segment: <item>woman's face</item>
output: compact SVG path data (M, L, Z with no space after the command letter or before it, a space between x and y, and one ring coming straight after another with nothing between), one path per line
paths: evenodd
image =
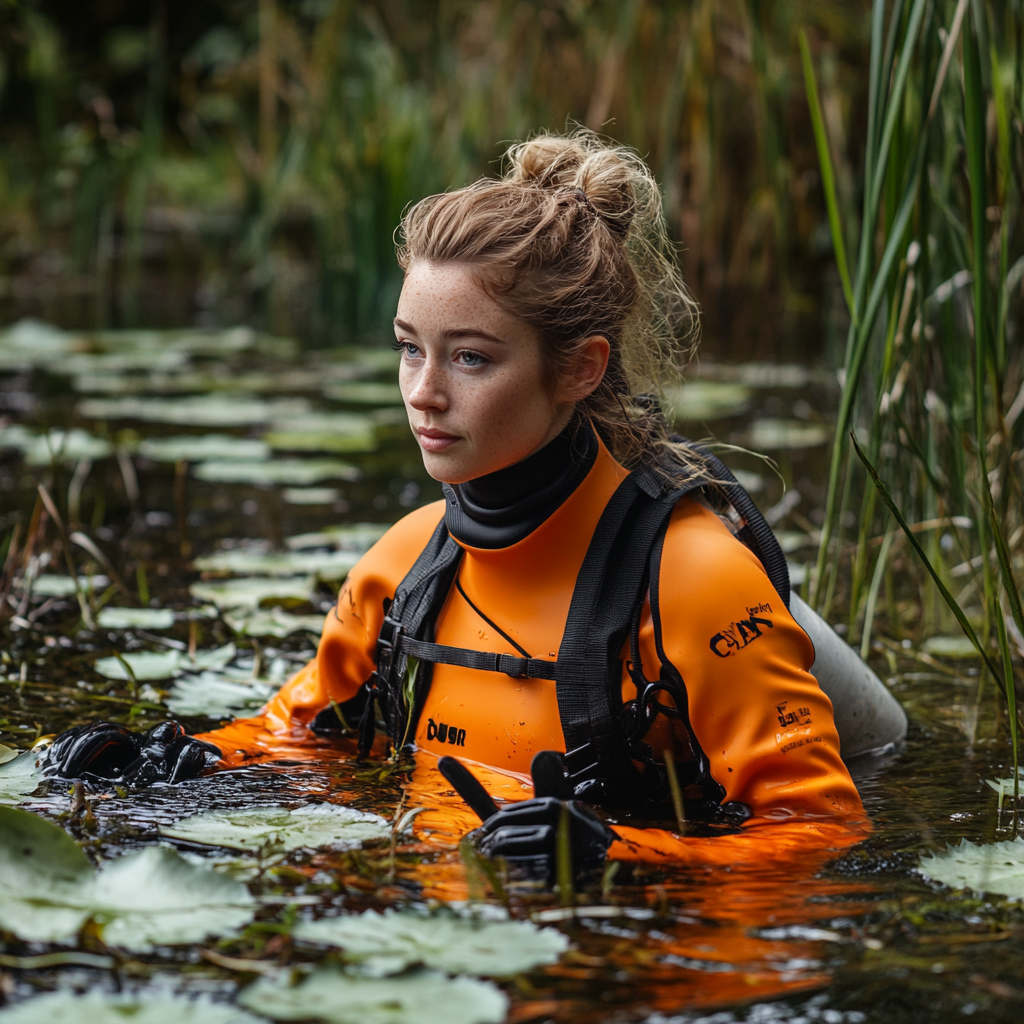
M540 341L534 329L503 309L485 292L467 265L416 261L407 272L394 323L397 344L402 353L399 381L411 427L419 442L428 474L439 481L456 484L491 473L524 459L556 437L570 419L579 390L574 379L551 390L545 386Z

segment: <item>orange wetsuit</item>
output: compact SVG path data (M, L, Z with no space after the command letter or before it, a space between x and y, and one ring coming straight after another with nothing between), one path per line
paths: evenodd
M814 655L810 641L783 604L755 555L733 536L718 516L694 499L683 498L673 512L664 542L658 593L665 655L684 679L691 728L728 800L746 804L753 813L744 830L771 824L780 846L850 841L861 834L862 806L841 756L830 703L809 671ZM548 518L518 543L494 550L464 546L458 588L453 587L436 623L437 644L516 655L520 653L474 609L474 605L533 658L556 659L576 578L601 513L627 472L601 444L594 463L581 483ZM316 658L288 682L257 719L243 720L205 737L220 745L229 764L240 754L308 735L307 725L324 707L351 699L374 670L375 647L385 608L445 513L444 501L413 511L389 530L350 573L327 620ZM508 800L528 797L530 759L541 749L565 750L553 681L520 678L437 664L414 738L421 755L452 754L476 766L486 766L490 789ZM621 840L608 855L628 859L686 858L695 843L665 831L617 827ZM686 757L689 748L668 718L658 717L646 740L656 752L674 748L675 758ZM655 679L660 666L649 609L641 620L640 647L645 675ZM735 857L735 836L699 841L714 859ZM798 833L780 825L796 817L804 819ZM624 670L624 700L636 692ZM433 757L419 758L422 767L433 765Z

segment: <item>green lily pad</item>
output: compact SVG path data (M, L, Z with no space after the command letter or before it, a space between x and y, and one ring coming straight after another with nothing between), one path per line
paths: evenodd
M301 941L341 947L349 958L363 963L364 968L377 975L400 972L411 966L420 965L450 974L466 974L494 977L511 975L556 962L569 945L566 936L551 927L543 929L528 921L473 920L448 914L430 916L389 911L383 914L368 909L363 914L299 922L292 934Z
M168 398L128 397L105 399L88 399L79 403L77 411L81 417L104 420L123 419L194 426L212 426L216 427L245 426L267 422L279 416L301 414L309 408L305 399L285 399L266 401L256 397L241 395L207 394L198 396Z
M292 600L307 601L313 597L315 582L312 577L301 578L245 577L216 582L204 581L192 584L189 589L192 596L201 602L209 602L222 609L257 608L262 602L275 599L285 601Z
M72 577L55 574L41 574L31 582L31 589L33 594L38 597L73 597L76 592L76 581ZM109 585L108 577L101 575L79 577L78 586L88 590L99 590ZM16 586L22 586L22 581L15 581Z
M378 541L390 528L390 524L366 523L351 523L329 527L322 531L297 535L287 538L286 545L289 549L296 550L323 547L331 547L364 553Z
M948 847L945 853L921 857L919 869L927 877L955 889L968 888L978 892L992 892L1016 899L1024 899L1024 837L991 844L975 844L963 839L958 847Z
M508 997L491 983L463 977L450 979L439 973L424 971L395 978L373 979L350 974L333 965L323 965L295 986L289 973L262 979L241 994L239 1003L276 1020L314 1020L335 1024L498 1024L506 1018Z
M979 657L977 650L969 639L963 635L958 636L936 636L928 638L922 643L920 650L924 653L935 656L957 659L974 658Z
M341 499L342 493L339 489L328 487L300 487L296 488L285 488L282 492L282 499L289 504L303 506L325 505L333 503Z
M260 440L215 434L145 439L141 442L138 449L140 454L155 461L174 462L182 461L197 462L212 460L247 461L261 461L270 457L271 450L268 444Z
M1024 795L1024 769L1022 769L1019 778L1015 787L1015 778L1011 777L994 780L985 779L985 784L997 793L999 798L998 805L1001 810L1004 799L1008 797L1014 799L1015 789L1018 795Z
M324 391L326 397L343 403L366 405L402 405L403 401L400 389L397 384L367 381L351 381L328 386Z
M178 1024L259 1024L263 1020L235 1006L215 1002L204 996L193 998L166 993L107 993L94 991L78 994L67 991L57 991L29 999L12 1007L0 1010L0 1024L126 1024L167 1024L170 1020Z
M26 317L0 333L0 369L9 370L29 369L35 366L48 366L58 357L83 349L86 343L81 337L61 330L47 323Z
M815 376L809 368L801 364L793 364L754 362L738 364L727 364L704 361L702 359L700 370L702 378L717 381L737 382L752 388L805 388Z
M174 625L175 615L173 609L157 608L127 608L106 606L98 612L97 621L98 626L105 629L129 629L133 628L152 629L167 629Z
M707 421L740 415L749 407L752 397L751 389L742 384L702 380L684 383L681 387L665 389L664 405L667 416L675 421Z
M173 715L202 715L214 718L234 717L242 713L255 711L264 705L279 689L283 679L274 680L254 679L242 669L225 669L220 672L208 671L197 674L187 674L177 679L164 702Z
M79 428L75 428L68 431L54 430L34 438L31 444L25 449L24 456L26 463L30 465L48 465L54 460L65 463L74 463L85 459L96 460L108 457L113 454L113 445L108 441L98 438Z
M226 612L224 616L225 623L239 636L273 637L282 638L298 632L306 631L319 635L323 632L324 615L296 615L278 608L268 609L238 609Z
M31 751L18 752L6 747L0 747L2 754L0 758L0 804L16 804L31 796L44 780L41 768L37 767L37 754Z
M350 413L310 413L303 416L275 421L263 439L274 449L287 450L338 452L365 452L374 450L376 446L375 425L369 417Z
M298 551L260 553L242 548L218 552L195 560L194 567L202 572L259 573L265 575L313 575L326 580L341 580L349 573L361 556L358 552L341 551L310 553Z
M764 419L753 422L747 434L745 443L754 451L773 450L794 450L819 446L828 442L831 436L831 430L824 425L794 420Z
M230 643L219 648L196 652L194 657L190 658L187 652L177 650L133 652L122 655L123 661L127 663L135 677L139 681L168 679L181 675L190 670L216 669L224 667L235 657L237 652L234 644ZM95 669L106 678L125 681L129 676L121 659L112 656L96 660Z
M254 917L255 902L243 884L188 862L170 850L154 847L108 862L97 872L72 838L60 828L35 815L7 807L0 807L0 915L4 928L29 941L57 942L71 940L89 917L96 922L106 943L146 952L156 945L199 942L208 935L230 934Z
M331 479L354 481L361 477L360 469L350 464L328 459L278 459L264 462L210 461L199 464L194 471L194 475L201 480L216 483L230 483L284 485L308 485Z
M269 849L290 851L301 848L351 849L368 840L388 837L391 832L391 825L380 816L343 806L325 803L315 804L311 803L293 810L279 806L256 807L237 810L209 811L187 818L171 826L160 826L160 833L170 838L240 850L256 851Z

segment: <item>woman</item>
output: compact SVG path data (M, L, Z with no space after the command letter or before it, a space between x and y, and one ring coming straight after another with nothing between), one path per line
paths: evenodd
M362 719L365 750L379 709L395 748L415 745L421 776L447 754L473 765L488 791L521 801L536 754L549 750L534 772L536 800L503 809L481 829L483 852L547 856L563 799L570 802L579 854L587 859L615 856L685 855L686 841L664 832L599 825L586 804L645 813L666 805L670 761L681 783L686 815L749 830L798 817L805 820L793 843L849 841L864 813L841 756L830 703L810 673L813 647L786 607L788 579L774 585L758 557L709 504L725 468L672 439L649 393L693 331L694 311L666 242L658 187L638 157L582 131L568 136L544 135L510 149L507 175L419 202L402 219L399 259L406 276L394 323L402 396L428 472L444 485L445 499L417 510L392 527L351 572L327 621L317 655L258 716L207 735L228 764L245 761L284 742ZM487 817L495 808L450 761L445 773ZM727 843L713 856L732 857Z

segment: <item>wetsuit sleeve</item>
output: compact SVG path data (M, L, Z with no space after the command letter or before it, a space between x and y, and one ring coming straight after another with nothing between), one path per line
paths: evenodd
M246 753L266 752L269 734L284 739L300 740L308 737L307 723L332 702L340 704L352 698L374 670L376 643L383 620L385 599L393 599L396 589L428 541L443 513L443 501L419 509L394 526L357 563L341 588L336 606L328 613L316 657L288 681L257 717L239 720L202 736L228 753L227 761Z
M663 653L683 679L691 732L707 759L712 779L724 789L723 803L735 801L747 805L755 819L782 820L796 815L833 819L863 816L859 795L842 760L830 701L809 671L815 655L810 640L782 602L755 555L733 537L715 514L694 502L684 500L674 513L664 543L658 591Z

